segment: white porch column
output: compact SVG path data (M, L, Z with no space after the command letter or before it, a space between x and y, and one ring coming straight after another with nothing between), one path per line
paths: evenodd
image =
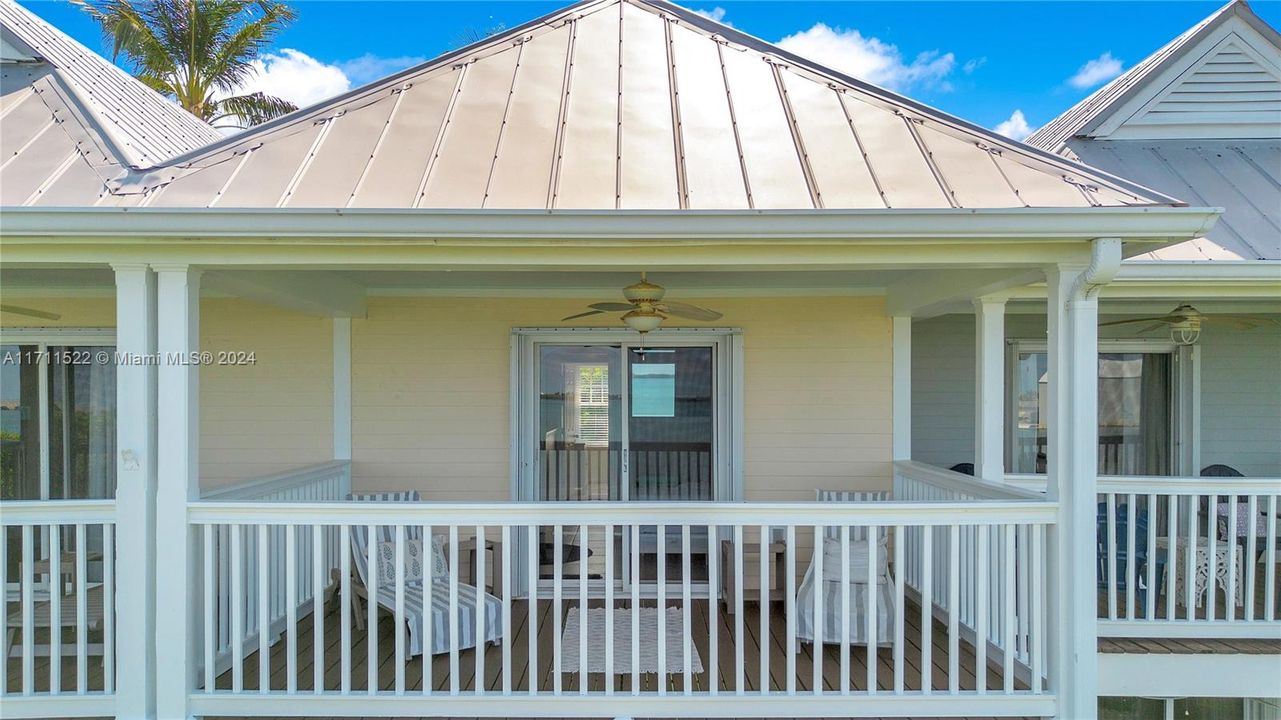
M191 362L191 354L199 351L199 272L186 266L157 266L158 305L157 320L157 343L160 359L158 378L158 445L156 622L157 688L157 716L169 720L189 718L187 700L194 686L196 637L194 617L198 592L193 554L195 542L188 524L188 502L199 497L198 464L199 424L198 399L198 362Z
M975 438L975 477L994 482L1004 482L1005 390L1004 386L1005 344L1005 298L988 296L974 299L976 329Z
M892 460L911 460L912 451L911 372L912 317L908 316L893 316L892 321L892 391L893 395Z
M154 363L117 363L116 372L117 419L116 498L116 666L117 718L155 718L155 585L156 403L157 373ZM119 355L142 359L153 357L156 350L156 277L145 264L114 265L116 284L116 350Z
M1097 608L1095 530L1097 507L1098 290L1115 276L1120 264L1121 242L1115 238L1095 240L1089 266L1060 265L1047 271L1048 373L1048 495L1060 504L1056 527L1050 535L1050 685L1059 697L1059 717L1086 720L1098 717Z

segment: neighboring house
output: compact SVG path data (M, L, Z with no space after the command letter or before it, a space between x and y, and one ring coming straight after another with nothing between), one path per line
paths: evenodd
M1228 466L1250 478L1281 478L1281 328L1276 323L1281 316L1281 37L1242 1L1231 2L1037 131L1026 142L1198 204L1224 207L1224 215L1205 236L1130 258L1101 296L1100 311L1107 320L1160 316L1187 302L1207 315L1199 335L1184 345L1168 325L1147 322L1100 328L1100 474L1127 476L1198 476L1205 468ZM945 466L965 462L983 466L981 442L994 421L1004 421L1004 431L991 438L987 477L1044 472L1044 424L1037 416L1044 408L1044 358L1043 290L1030 287L991 296L975 310L918 320L914 327L913 458ZM1213 666L1229 669L1231 662L1207 663L1203 657L1161 658L1171 665L1153 673L1151 657L1105 655L1102 691L1112 695L1240 697L1212 674ZM986 391L969 355L982 331L992 353L1005 356L1005 373ZM983 433L974 433L975 413L985 396L992 402ZM1138 374L1137 388L1112 379L1119 373ZM1108 411L1125 411L1126 423L1108 422ZM1232 315L1255 316L1257 321L1233 319Z
M1178 371L1216 331L1176 357L1146 344L1097 368L1099 303L1123 260L1203 238L1219 213L998 134L816 64L661 0L588 0L310 108L160 160L111 155L71 185L59 178L80 161L61 144L47 158L32 141L62 107L38 108L32 82L5 84L0 172L4 446L3 576L7 597L0 694L5 716L443 715L450 716L1092 716L1115 685L1100 669L1117 631L1150 663L1152 644L1259 649L1272 655L1225 654L1202 673L1245 697L1270 697L1276 660L1276 480L1099 482L1099 388L1120 387L1102 409L1119 469L1159 461L1148 421ZM964 335L936 356L926 315L976 302L983 308L977 394L963 375L952 384L985 400L964 429L986 451L936 458L944 443L912 444L947 405L925 401L931 373L974 354ZM1014 294L1038 328L1019 352L1018 458L1046 476L1004 479L1004 301ZM3 24L16 43L53 30L6 3ZM1226 593L1198 592L1199 547L1212 577L1222 550ZM1254 520L1210 531L1226 494ZM1272 277L1255 282L1258 306L1276 312ZM978 460L979 479L927 464ZM1238 589L1251 599L1231 618L1213 619ZM79 109L89 133L106 134L104 116ZM1270 388L1236 392L1266 411ZM381 502L347 502L350 493L380 493ZM1099 492L1111 520L1097 531Z

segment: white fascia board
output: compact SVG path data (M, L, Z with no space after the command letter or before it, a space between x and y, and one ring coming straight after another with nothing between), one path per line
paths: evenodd
M1281 261L1226 261L1184 262L1148 261L1124 264L1115 280L1102 290L1101 296L1106 300L1180 299L1190 301L1201 299L1215 300L1250 299L1275 302L1281 299ZM1020 300L1044 299L1046 291L1044 282L1011 289L1008 293L1011 299Z
M1115 280L1134 283L1145 282L1197 281L1219 280L1224 281L1275 281L1281 284L1281 261L1269 260L1250 261L1216 261L1194 262L1144 261L1124 264Z
M1278 680L1281 676L1281 654L1181 654L1099 653L1098 664L1099 681L1098 690L1100 696L1133 697L1276 697L1278 690Z
M688 242L810 240L897 240L1076 241L1115 236L1134 242L1164 244L1203 236L1222 212L1221 208L1129 207L894 210L890 209L705 211L701 210L623 211L290 209L36 208L3 208L5 219L3 237L10 241L27 238L74 238L79 241L218 238L393 239L437 243L451 239L472 240L621 241L661 239Z

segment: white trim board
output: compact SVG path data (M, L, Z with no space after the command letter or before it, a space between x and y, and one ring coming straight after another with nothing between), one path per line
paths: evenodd
M1196 697L1275 697L1281 688L1281 654L1142 654L1098 653L1099 696Z

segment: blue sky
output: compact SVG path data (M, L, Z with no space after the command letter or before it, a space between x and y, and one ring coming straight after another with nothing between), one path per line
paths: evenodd
M817 2L754 0L696 0L684 3L744 31L891 88L982 125L1001 128L1016 136L1026 131L1011 115L1020 110L1029 129L1043 124L1119 72L1125 70L1219 7L1222 2L906 2ZM569 3L532 0L501 2L310 0L296 3L300 19L281 36L276 49L265 65L260 87L305 104L463 45L468 36L499 26L512 27ZM30 8L94 50L106 50L95 25L79 8L61 2L25 2ZM1274 27L1281 27L1281 1L1258 0L1251 7Z

